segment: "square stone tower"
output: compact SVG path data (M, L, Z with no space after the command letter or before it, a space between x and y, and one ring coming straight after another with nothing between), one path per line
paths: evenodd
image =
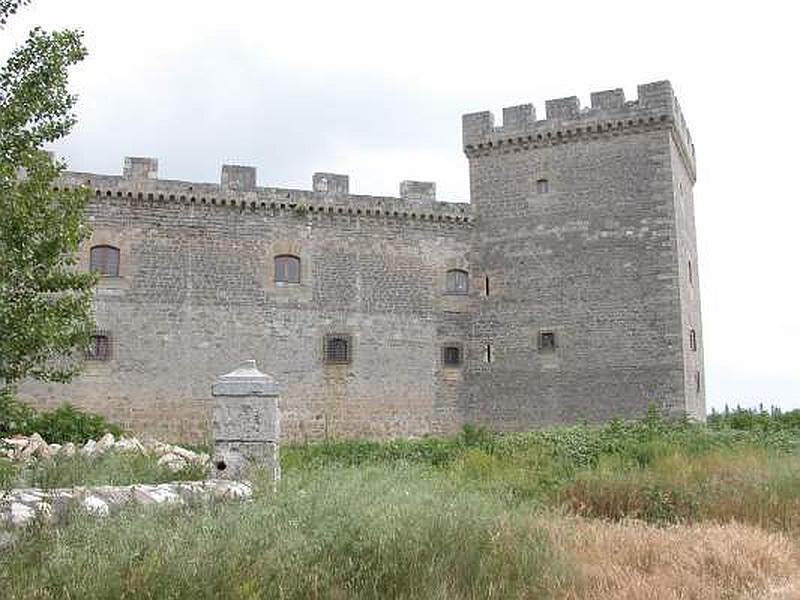
M463 143L470 167L471 199L475 218L474 241L470 264L474 275L485 277L485 293L478 303L470 335L472 361L466 373L465 420L511 431L538 425L643 415L651 404L671 414L685 413L702 420L705 414L699 287L692 188L695 181L694 147L670 83L665 81L638 86L638 100L626 101L622 89L592 93L590 108L581 109L577 97L547 101L545 120L538 120L531 104L503 109L503 126L495 126L490 112L463 115Z

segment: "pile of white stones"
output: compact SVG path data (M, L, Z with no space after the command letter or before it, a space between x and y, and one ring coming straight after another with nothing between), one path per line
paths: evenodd
M15 528L21 527L37 518L51 523L64 514L69 506L77 506L93 516L103 517L126 505L193 505L213 500L246 500L252 496L252 488L248 483L229 480L212 479L201 481L183 481L152 485L140 484L121 486L78 487L47 490L28 488L0 491L0 526Z
M109 432L98 440L90 440L80 447L70 442L65 444L48 444L37 432L29 436L17 436L1 439L0 444L0 456L4 456L14 461L31 461L81 455L90 458L98 457L108 452L137 452L158 457L158 463L175 472L190 466L209 467L211 458L205 453L197 453L182 447L165 443L151 439L141 441L135 437L121 437L117 439Z

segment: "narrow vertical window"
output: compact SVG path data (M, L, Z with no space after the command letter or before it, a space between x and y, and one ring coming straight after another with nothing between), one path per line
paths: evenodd
M697 344L696 333L694 329L690 329L689 334L689 341L690 349L693 351L697 351Z
M443 347L443 363L445 367L459 367L462 363L462 348L457 345L447 345Z
M120 251L118 248L108 245L97 245L90 248L90 270L98 273L103 276L112 277L119 277L119 265Z
M693 285L693 270L692 261L688 259L688 277L689 283Z
M556 340L555 331L540 331L538 337L538 348L540 352L551 352L555 351L556 347Z
M466 271L458 269L453 269L446 272L446 292L453 294L468 294L468 274Z
M701 376L699 371L698 370L695 374L695 383L696 393L700 393L701 389Z
M492 351L491 344L487 344L486 347L486 362L491 364L492 360Z
M281 284L300 283L300 260L297 256L289 255L280 255L275 257L274 262L274 281Z
M485 295L488 296L490 295L490 287L489 278L487 275L485 278Z

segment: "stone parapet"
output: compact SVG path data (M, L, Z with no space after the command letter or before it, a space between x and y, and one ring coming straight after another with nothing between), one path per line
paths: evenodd
M312 190L255 186L255 168L225 165L220 184L202 183L146 177L131 177L68 171L63 173L56 183L57 188L68 189L83 187L90 189L95 197L119 201L173 203L189 206L206 205L218 207L222 210L263 210L304 214L317 214L406 219L415 222L460 225L471 224L472 212L469 203L436 201L434 183L405 181L401 183L401 197L349 194L349 178L345 175L326 173L315 173Z
M496 127L493 114L489 111L466 114L462 117L463 148L469 157L496 150L505 151L511 147L520 149L581 141L602 136L613 136L658 128L671 128L687 168L694 179L696 169L694 147L678 102L669 80L639 85L637 100L626 101L622 89L591 92L591 107L581 108L578 97L574 96L546 101L546 120L536 120L535 110L530 103L503 109L503 124Z

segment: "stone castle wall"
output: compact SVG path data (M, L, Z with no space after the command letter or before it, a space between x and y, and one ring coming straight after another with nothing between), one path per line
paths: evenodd
M694 147L669 82L639 86L637 101L626 101L620 89L593 93L591 108L581 109L576 97L547 101L545 120L538 120L531 104L504 109L501 127L487 111L463 116L464 150L470 161L471 205L436 201L433 183L403 181L398 198L351 195L346 175L315 173L310 191L257 187L254 168L224 165L218 185L158 179L157 160L126 158L122 177L68 172L59 186L87 186L95 192L89 213L95 232L83 251L83 268L88 268L89 246L106 243L121 249L120 277L101 279L95 301L98 328L109 332L114 350L110 361L87 363L86 373L69 386L27 385L22 392L41 405L68 399L133 428L178 438L201 437L207 429L212 376L250 358L285 387L281 400L287 439L351 436L385 437L456 431L465 422L483 423L495 429L516 430L547 424L640 415L651 404L705 418L699 297L692 189L695 177ZM352 336L353 358L349 365L325 364L322 339L332 332ZM301 257L301 284L280 286L274 282L273 258L284 253ZM468 294L448 294L445 273L453 268L469 272ZM445 344L462 348L463 364L447 368L442 364ZM688 331L695 329L697 349L690 348Z
M703 391L687 385L701 369L701 353L695 352L684 362L691 323L699 323L698 287L689 285L685 264L689 256L697 265L690 191L694 180L694 150L670 85L666 82L640 86L638 100L627 103L620 89L592 94L592 107L581 111L576 97L547 102L547 120L537 121L531 105L505 109L502 127L495 127L491 113L464 115L464 147L470 161L471 199L476 220L470 263L490 279L490 291L475 315L476 345L491 346L491 359L469 377L466 419L504 429L524 429L538 424L605 420L618 415L642 415L651 404L673 413L685 412L702 419L705 414ZM541 335L551 335L555 348L541 344Z
M450 333L468 298L447 296L443 288L447 268L466 268L470 206L420 199L353 197L328 173L326 189L315 192L255 187L255 170L224 167L221 185L157 180L154 161L127 159L124 177L71 173L63 177L62 186L88 185L96 193L88 211L94 234L82 251L82 268L88 268L89 247L105 243L121 249L119 277L102 278L96 291L95 308L98 329L109 334L113 352L109 362L88 361L85 373L68 386L28 384L22 394L43 405L69 400L80 406L106 414L123 426L177 439L203 436L211 409L210 390L214 375L250 357L285 387L281 400L287 439L333 436L394 436L453 430L460 424L452 395L441 385L441 337ZM338 333L351 335L353 356L349 365L326 365L323 355L323 336ZM301 284L280 286L274 282L273 257L288 253L301 258ZM325 174L314 179L317 188Z

